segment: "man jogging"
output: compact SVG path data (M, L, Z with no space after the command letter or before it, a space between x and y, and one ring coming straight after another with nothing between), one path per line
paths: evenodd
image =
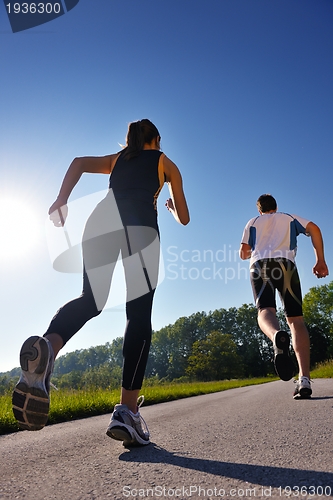
M275 290L279 292L288 324L292 335L292 342L299 368L299 376L294 393L294 399L311 397L312 392L310 380L310 344L309 335L303 318L302 307L302 296L299 276L295 263L295 258L297 246L297 236L302 233L311 237L316 259L312 272L319 278L325 278L329 273L325 260L322 235L319 227L309 220L293 215L277 212L277 202L271 194L262 194L257 201L257 207L260 215L248 221L244 229L239 252L241 260L250 259L250 278L256 306L258 310L258 324L265 335L273 342L274 350L274 364L276 372L282 380L287 381L291 379L294 373L294 367L289 354L290 339L288 333L280 329L276 313Z

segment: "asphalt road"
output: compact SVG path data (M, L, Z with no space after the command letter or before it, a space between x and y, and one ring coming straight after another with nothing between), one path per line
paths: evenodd
M107 437L105 431L109 421L108 415L49 426L38 432L26 431L0 437L0 499L56 500L148 498L176 499L199 498L211 499L222 498L321 499L333 497L333 380L316 379L313 384L313 399L297 401L292 399L293 383L279 381L259 386L253 386L141 408L144 417L150 428L152 444L143 448L125 449L122 444Z

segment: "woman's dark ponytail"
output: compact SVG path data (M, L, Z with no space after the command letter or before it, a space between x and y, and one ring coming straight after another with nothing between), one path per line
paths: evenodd
M130 123L128 129L126 141L126 147L123 153L123 157L128 160L139 155L140 152L143 148L146 143L150 144L154 138L160 137L158 130L154 124L148 119L144 119L139 121Z

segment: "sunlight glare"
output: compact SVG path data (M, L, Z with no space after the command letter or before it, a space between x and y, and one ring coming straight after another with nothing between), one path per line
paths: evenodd
M37 217L33 209L25 202L20 199L16 199L12 197L0 198L0 257L2 262L5 260L11 260L23 257L33 249L37 245L38 239L38 222Z

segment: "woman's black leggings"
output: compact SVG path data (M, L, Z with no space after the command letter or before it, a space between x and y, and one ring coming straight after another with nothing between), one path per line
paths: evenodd
M153 299L158 277L159 251L159 237L157 225L153 227L144 225L146 204L142 208L140 218L140 204L135 203L135 219L132 218L134 206L127 206L127 212L122 206L121 217L112 205L113 201L106 198L96 208L88 220L84 232L82 244L84 268L82 294L77 298L69 302L60 308L52 320L44 336L51 333L56 333L60 335L64 344L92 318L100 314L104 307L108 298L113 272L120 253L125 274L127 295L126 302L126 311L127 321L123 345L123 370L122 387L129 390L141 389L150 347L152 331L151 316ZM124 225L124 219L128 224Z

